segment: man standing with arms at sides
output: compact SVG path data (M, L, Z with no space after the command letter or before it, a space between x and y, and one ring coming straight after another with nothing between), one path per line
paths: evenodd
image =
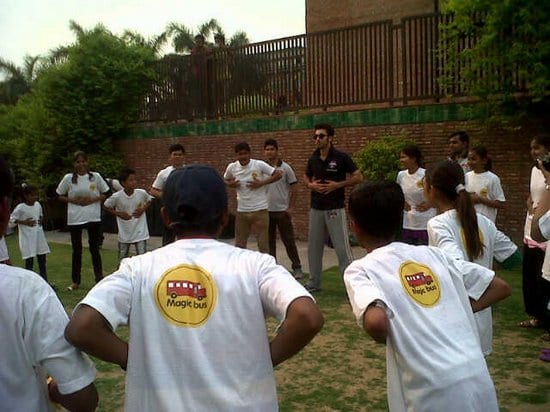
M296 194L296 187L297 179L293 170L289 164L281 160L278 153L278 142L274 139L267 139L264 143L264 153L269 165L280 171L282 175L281 179L269 185L267 189L269 218L269 253L276 258L276 247L277 227L282 241L285 246L287 254L292 263L293 274L296 279L301 279L303 276L300 259L295 242L294 233L291 216L294 209Z
M468 154L469 150L470 138L468 134L464 131L458 131L451 134L449 138L449 159L458 163L462 168L465 173L471 170L468 163Z
M227 194L223 179L209 166L195 164L175 171L169 177L163 194L164 206L161 211L165 223L174 229L178 241L148 253L123 260L118 270L93 288L76 309L66 331L67 339L86 352L127 369L125 395L125 410L134 412L147 411L274 411L278 410L274 367L300 351L323 328L323 315L309 293L281 266L269 255L239 248L216 240L228 219ZM281 322L273 338L269 340L265 322L265 316L272 316ZM114 333L119 325L129 325L129 341L123 341Z
M173 170L184 167L184 160L185 150L182 144L172 144L169 148L169 166L159 171L149 191L151 195L160 200L162 197L163 189L167 179ZM163 226L162 244L163 246L174 241L175 237L171 230L165 226Z
M94 411L98 402L98 396L94 383L96 372L95 368L90 360L65 340L64 331L68 318L64 308L51 286L34 272L0 263L0 338L2 353L0 364L0 410L5 411L22 411L45 412L50 411L50 399L71 411ZM13 177L4 159L0 156L0 238L5 234L10 215L10 198L13 192ZM52 377L47 384L47 375Z
M251 149L247 142L240 142L235 147L237 161L229 164L224 174L224 179L227 186L237 190L237 211L235 221L235 246L245 248L252 226L256 226L258 239L258 251L269 254L268 228L269 224L268 204L266 186L280 179L282 173L263 161L250 158Z
M319 292L321 288L321 281L322 263L324 244L327 234L329 235L337 255L341 275L352 261L353 257L349 240L349 229L344 206L345 198L345 187L354 186L362 180L362 175L349 155L334 148L332 143L335 133L334 128L329 124L317 124L314 129L313 139L317 148L308 160L305 174L303 178L304 182L311 191L311 206L309 215L308 256L310 275L306 288L311 292Z

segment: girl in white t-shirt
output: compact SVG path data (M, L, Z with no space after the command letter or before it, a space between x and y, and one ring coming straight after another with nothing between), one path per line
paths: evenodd
M439 247L456 259L467 260L491 269L493 264L493 258L500 262L505 262L509 266L513 266L521 261L517 247L508 237L498 230L492 221L476 211L470 198L470 194L465 190L463 169L453 161L442 161L428 168L425 178L425 185L426 195L430 202L436 207L439 214L428 222L429 245ZM492 351L492 320L491 307L475 313L475 317L483 353L487 357Z
M101 204L106 198L105 194L109 191L109 187L99 173L89 171L87 154L78 150L74 155L74 171L65 175L57 187L56 192L60 201L67 204L67 224L71 235L72 253L72 284L67 289L71 291L79 288L81 279L82 243L82 232L85 228L88 233L88 241L96 283L103 279L102 268L102 263L100 251L101 235Z
M403 170L398 173L396 181L402 188L405 198L405 202L403 220L403 229L401 235L401 240L406 243L417 245L423 244L428 245L428 236L426 228L427 222L431 217L435 216L436 212L426 200L424 195L423 184L425 169L420 167L422 160L422 155L418 146L414 145L409 145L402 149L400 153L400 163Z
M480 145L471 149L468 154L468 164L472 171L465 173L466 190L470 193L470 197L477 211L495 222L498 209L503 208L506 200L504 194L499 177L491 171L492 167L492 161L485 146Z
M47 281L46 256L50 251L42 226L43 214L42 207L38 200L38 190L35 186L24 184L22 188L22 194L24 201L16 206L11 215L10 220L11 224L18 226L19 246L22 257L25 261L25 268L32 271L34 264L34 257L37 257L40 276Z

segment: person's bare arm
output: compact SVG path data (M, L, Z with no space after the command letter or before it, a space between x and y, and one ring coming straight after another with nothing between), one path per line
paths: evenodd
M477 312L490 306L506 298L511 295L511 287L503 280L495 276L481 297L477 300L470 299L470 301L473 312Z
M294 211L296 201L297 193L297 183L295 183L290 185L289 192L289 204L287 209L287 213L292 216L293 209Z
M370 304L364 314L363 323L363 327L368 334L377 342L381 343L385 343L389 332L389 320L384 308L377 306L376 302L372 302L374 303Z
M296 354L311 341L316 334L320 331L324 323L324 318L317 304L310 297L299 297L292 302L287 309L286 318L279 328L276 336L270 343L270 349L273 366L276 366Z
M68 394L60 394L56 381L52 380L48 385L49 396L52 401L59 404L69 411L74 412L91 412L95 411L98 403L98 394L94 383L93 383L78 391Z
M275 170L272 175L267 178L263 180L254 180L247 183L247 186L253 189L256 189L261 187L272 183L278 180L282 177L282 174L280 170Z
M533 218L531 228L531 236L535 241L539 242L543 242L548 240L542 234L540 230L539 223L541 217L547 213L550 208L550 190L545 190L537 206L533 211ZM547 187L550 180L550 172L546 170L539 160L539 166L544 176Z
M119 338L113 331L107 321L98 311L91 307L83 304L79 306L73 314L65 330L65 337L72 345L91 355L110 363L115 363L125 370L127 365L128 351L128 343Z
M362 176L361 172L357 169L346 179L342 181L328 181L322 185L324 185L324 190L321 192L327 194L333 191L344 187L353 186L361 182L362 180Z

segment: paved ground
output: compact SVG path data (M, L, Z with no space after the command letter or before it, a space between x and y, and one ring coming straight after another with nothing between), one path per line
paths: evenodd
M46 231L46 236L49 242L66 244L70 244L70 237L69 232L63 232L57 231ZM323 263L323 268L326 269L338 265L338 261L334 250L327 247L325 248ZM304 272L308 272L307 249L307 242L303 241L297 241L297 246ZM281 264L289 269L291 268L291 263L286 254L285 247L279 239L277 246L277 251L278 259ZM117 250L117 234L105 233L105 237L103 247L107 249ZM160 237L151 237L148 241L148 249L151 250L160 247L162 242ZM359 247L352 247L354 258L358 258L364 256L364 250ZM249 249L257 250L256 240L251 238L249 245ZM223 241L233 244L233 239ZM84 243L86 245L86 234L83 235Z

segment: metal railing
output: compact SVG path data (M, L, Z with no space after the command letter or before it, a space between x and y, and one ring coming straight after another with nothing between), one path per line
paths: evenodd
M466 90L460 77L461 67L449 64L449 54L442 51L446 46L442 34L441 23L448 23L449 17L435 14L403 18L398 25L389 20L335 30L308 34L251 44L237 48L214 49L200 55L168 55L157 62L158 78L143 101L141 116L142 121L219 118L228 116L236 117L254 113L276 113L312 108L376 103L405 104L413 100L438 99L444 96L463 96ZM504 68L487 67L479 70L479 77L497 74L497 81L514 81L513 87L521 88L521 82L516 73L505 73ZM467 35L455 45L458 51L475 43L475 38Z

